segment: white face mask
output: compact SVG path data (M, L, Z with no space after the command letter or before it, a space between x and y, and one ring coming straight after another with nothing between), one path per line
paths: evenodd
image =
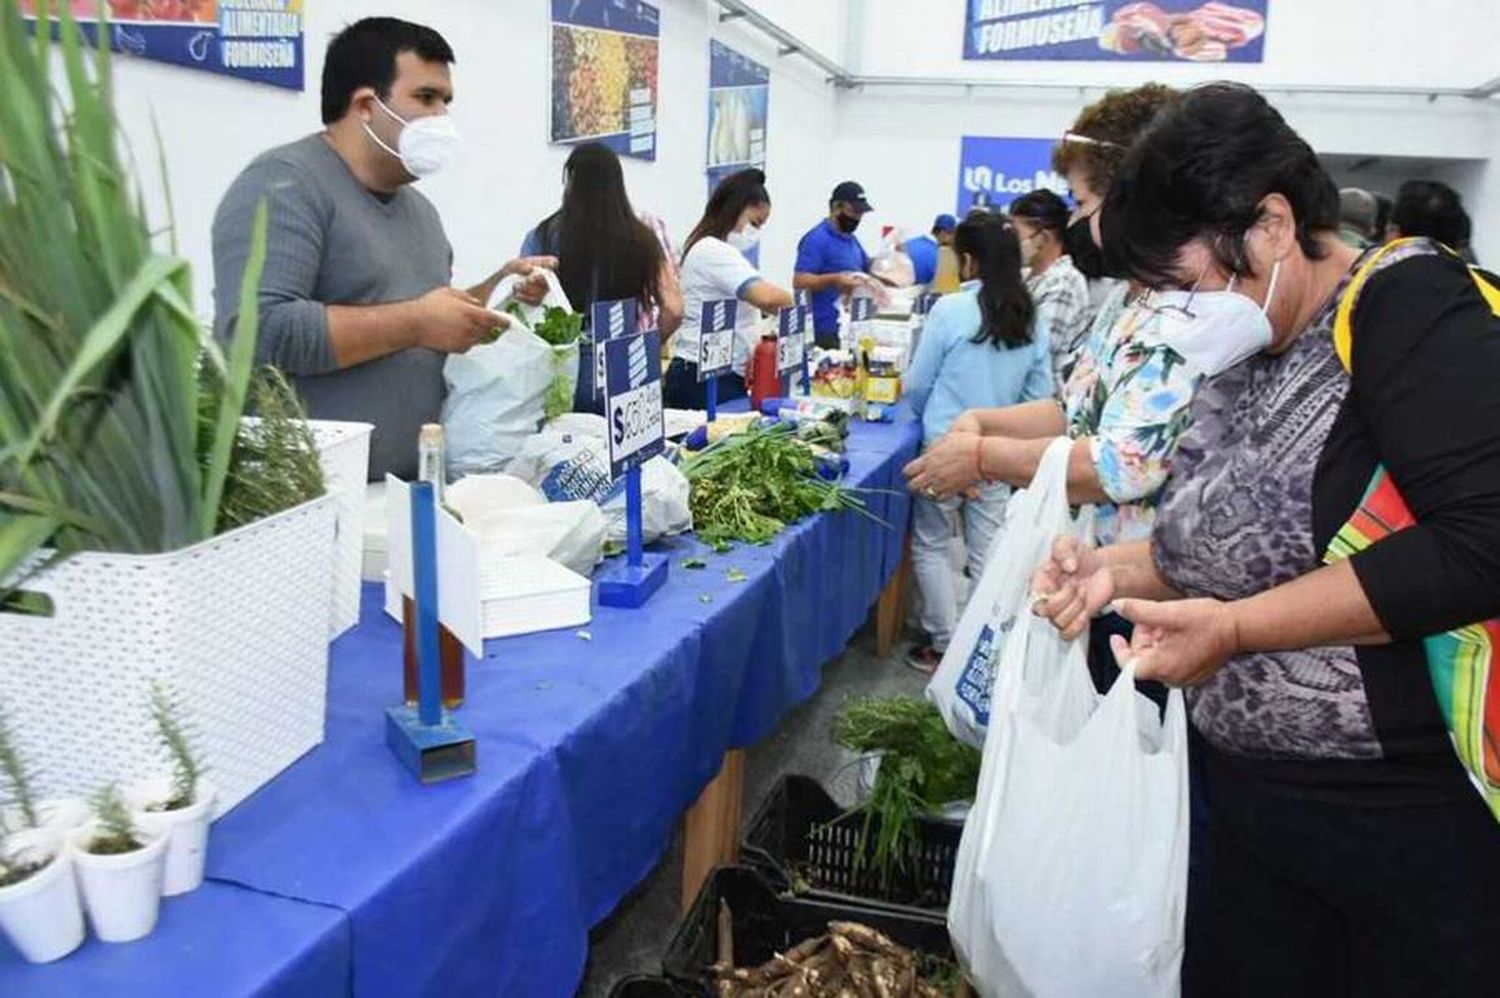
M382 149L398 159L412 176L422 178L434 175L451 163L461 145L461 137L450 114L423 116L409 121L400 117L377 97L376 102L387 114L404 126L398 137L397 149L393 149L380 139L366 122L363 127L372 140Z
M1272 266L1265 303L1259 304L1247 296L1233 290L1234 280L1224 290L1208 292L1188 291L1157 292L1152 295L1150 306L1160 319L1160 336L1204 376L1212 377L1267 349L1273 341L1273 331L1267 313L1274 298L1280 265L1279 260Z
M761 230L759 226L752 223L747 225L742 229L730 233L727 241L729 245L741 252L745 252L755 247L761 240Z

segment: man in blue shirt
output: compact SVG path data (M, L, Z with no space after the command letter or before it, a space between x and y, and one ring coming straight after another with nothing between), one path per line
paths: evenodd
M810 291L816 345L832 350L839 346L838 300L840 295L853 290L870 279L865 276L870 264L868 256L854 235L863 215L872 210L861 184L846 180L835 187L831 195L829 216L804 235L799 243L795 265L794 289Z
M906 241L903 247L913 264L915 284L926 286L932 283L938 270L939 247L951 245L957 222L952 214L940 214L935 218L930 235L925 234Z

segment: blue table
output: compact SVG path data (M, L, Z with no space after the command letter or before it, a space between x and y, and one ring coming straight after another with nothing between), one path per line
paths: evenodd
M383 745L383 708L401 698L400 628L381 613L379 589L366 586L360 625L332 645L326 741L216 824L205 888L164 904L163 924L149 940L119 947L95 943L57 965L33 969L0 948L0 994L523 995L541 997L574 993L587 956L587 933L656 865L680 817L718 771L726 752L758 741L818 686L822 664L842 650L900 561L909 505L899 472L920 441L919 426L907 417L894 425L855 424L850 437L848 483L865 488L873 518L850 513L812 517L787 529L773 544L715 555L690 536L657 545L672 555L671 579L642 611L596 607L589 627L487 642L484 659L470 662L463 721L478 740L479 770L473 777L423 789ZM684 569L688 556L707 560L705 569Z

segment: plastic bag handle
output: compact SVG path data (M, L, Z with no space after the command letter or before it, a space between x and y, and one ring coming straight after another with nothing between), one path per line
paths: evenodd
M1059 436L1049 443L1027 490L1037 497L1032 507L1033 523L1039 522L1041 516L1059 500L1065 503L1069 460L1074 442L1070 437Z

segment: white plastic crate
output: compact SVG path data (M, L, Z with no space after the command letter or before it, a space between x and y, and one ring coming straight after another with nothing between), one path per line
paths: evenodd
M373 426L369 423L310 420L328 491L334 497L336 512L336 545L333 561L332 600L330 622L330 637L336 637L356 624L359 616L365 513L365 492L368 475L370 440Z
M85 795L113 780L124 784L166 769L148 712L152 680L166 684L180 696L195 742L220 792L218 815L229 810L322 740L324 732L330 599L329 566L334 556L336 499L326 496L179 551L153 555L80 552L26 579L20 588L51 598L51 616L0 615L0 699L13 726L20 751L38 778L40 796Z

